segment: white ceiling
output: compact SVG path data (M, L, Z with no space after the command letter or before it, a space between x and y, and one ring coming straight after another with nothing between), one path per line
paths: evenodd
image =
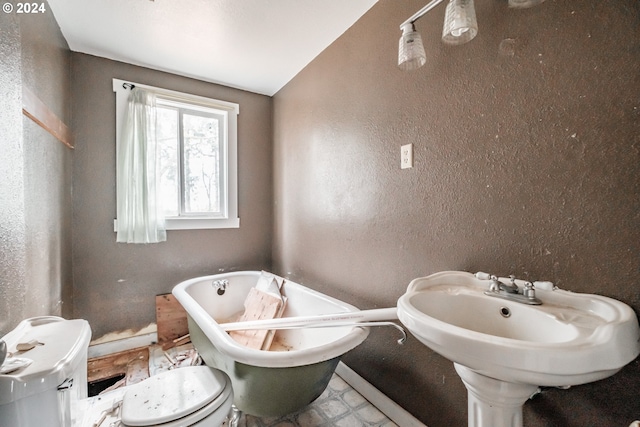
M273 95L374 5L377 0L49 0L49 4L71 50L181 75L267 95Z

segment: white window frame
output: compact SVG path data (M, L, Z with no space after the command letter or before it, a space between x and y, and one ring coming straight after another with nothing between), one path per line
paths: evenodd
M116 142L120 139L130 91L130 85L151 91L166 99L172 99L179 102L222 110L227 113L227 145L224 168L226 172L226 191L222 189L226 196L226 216L195 216L169 217L165 219L166 230L203 229L230 228L239 228L240 220L238 214L238 182L237 159L237 117L240 109L238 104L160 88L113 78L113 90L116 94ZM120 144L116 143L116 147Z

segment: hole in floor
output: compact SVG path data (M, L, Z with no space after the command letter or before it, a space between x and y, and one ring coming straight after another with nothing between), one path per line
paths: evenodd
M125 378L125 374L121 374L110 378L103 379L96 381L88 383L88 396L91 397L95 396L113 385L117 382Z

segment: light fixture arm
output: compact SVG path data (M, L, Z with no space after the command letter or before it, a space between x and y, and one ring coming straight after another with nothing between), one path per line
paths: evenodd
M406 26L412 25L416 21L438 5L445 0L432 0L413 15L405 21L400 25L400 30L404 30Z

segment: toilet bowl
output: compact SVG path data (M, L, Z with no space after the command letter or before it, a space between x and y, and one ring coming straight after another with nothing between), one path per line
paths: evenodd
M17 327L2 338L6 342L7 351L28 362L15 370L0 375L0 425L5 426L89 427L77 424L83 417L71 411L83 406L78 403L87 398L87 355L91 333L89 325L85 320L66 320L52 315L23 320ZM193 366L166 371L126 388L122 398L120 414L122 426L131 427L187 427L220 427L231 411L233 395L230 379L223 372L204 366ZM17 351L18 344L33 343L29 350L21 352Z

